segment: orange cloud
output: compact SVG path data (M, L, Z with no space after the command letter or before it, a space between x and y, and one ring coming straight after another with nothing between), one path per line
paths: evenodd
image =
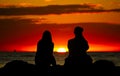
M45 2L51 2L53 0L45 0Z
M118 5L116 6L120 7L120 2L111 2L112 5Z
M5 3L1 4L0 3L0 8L15 8L18 7L16 8L21 7L32 7L34 6L30 3L18 3L14 4Z

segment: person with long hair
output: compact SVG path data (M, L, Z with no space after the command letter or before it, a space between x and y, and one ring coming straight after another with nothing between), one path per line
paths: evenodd
M35 62L36 66L41 67L48 67L52 65L55 66L56 64L55 57L54 59L53 53L54 43L52 41L52 37L50 31L46 30L43 32L42 38L38 41L37 46L37 51L35 57Z

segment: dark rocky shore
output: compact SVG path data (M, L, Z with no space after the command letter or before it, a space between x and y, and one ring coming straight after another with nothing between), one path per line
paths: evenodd
M31 64L21 60L15 60L8 62L5 66L0 68L0 76L19 76L19 75L23 76L27 75L27 76L31 75L38 76L68 76L68 75L72 76L70 75L75 76L89 76L87 75L92 76L120 76L120 67L114 65L111 61L103 60L99 60L92 64L93 65L86 66L82 65L78 66L79 65L75 66L69 66L59 65L47 67L38 67L33 64Z

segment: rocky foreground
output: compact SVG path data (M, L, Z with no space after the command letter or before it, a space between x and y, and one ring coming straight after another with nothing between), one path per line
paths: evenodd
M24 76L26 75L27 76L31 75L36 76L70 76L68 75L73 76L89 76L87 75L92 76L120 76L120 68L119 66L115 66L111 61L103 60L96 61L96 62L91 65L87 66L83 65L77 66L79 65L75 66L69 66L59 65L47 67L43 66L42 67L38 67L33 64L30 64L24 61L20 60L14 60L12 61L7 63L4 67L0 68L0 76L20 76L18 75Z

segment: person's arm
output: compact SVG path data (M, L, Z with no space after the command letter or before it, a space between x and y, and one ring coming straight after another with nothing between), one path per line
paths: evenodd
M83 49L86 53L89 48L88 42L85 40L83 47Z
M55 66L56 66L56 61L54 56L52 56L52 65Z
M52 43L51 52L52 50L52 65L55 66L56 66L56 62L55 58L53 54L54 54L54 43Z

